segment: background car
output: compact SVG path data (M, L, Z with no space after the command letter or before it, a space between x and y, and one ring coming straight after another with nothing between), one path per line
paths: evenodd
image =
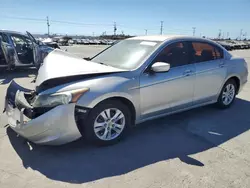
M45 45L55 49L60 49L60 48L57 42L53 41L53 39L51 38L48 38L44 39L37 39L39 40L35 39L38 41L40 46Z
M231 44L226 42L227 41L215 41L226 49L226 50L231 51L233 49Z
M26 35L15 31L0 30L1 41L1 45L2 57L4 56L5 61L0 63L0 67L7 67L12 68L20 66L34 66L38 68L43 60L43 58L50 52L54 49L38 41L37 41L28 31Z
M60 38L58 42L59 45L62 46L68 46L69 45L68 41L70 40L64 38Z
M90 44L90 43L89 39L81 39L82 43L82 44L86 45Z
M80 39L76 39L76 44L82 44L82 40Z

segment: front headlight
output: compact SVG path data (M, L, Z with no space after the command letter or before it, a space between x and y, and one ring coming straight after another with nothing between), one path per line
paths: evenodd
M88 88L83 88L85 89L81 89L64 92L47 95L41 95L37 97L33 104L33 107L54 107L60 105L72 103L78 102L77 101L83 94L89 90Z

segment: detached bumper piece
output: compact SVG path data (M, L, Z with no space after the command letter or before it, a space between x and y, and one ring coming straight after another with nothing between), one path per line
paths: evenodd
M33 142L38 144L51 145L58 145L73 141L81 137L80 133L75 122L74 112L75 108L75 104L61 105L53 108L33 108L30 103L34 97L33 91L26 89L20 86L13 81L7 90L5 106L6 113L8 117L8 122L11 128L20 135L25 138Z

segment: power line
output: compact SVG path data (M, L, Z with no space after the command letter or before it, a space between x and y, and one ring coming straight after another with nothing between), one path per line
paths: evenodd
M114 26L114 24L108 23L91 23L73 22L69 21L57 20L49 19L49 23L58 24L67 24L71 25L86 26ZM5 16L0 16L3 17L10 19L27 20L43 22L47 22L47 17L46 19L34 18L21 17ZM124 24L116 24L116 28L118 25L119 27L131 29L136 30L143 30L143 28L128 27L123 25ZM177 29L168 29L168 31L191 31L189 30L181 29L175 28ZM146 29L149 31L157 31L156 27L155 29L151 28L152 29ZM162 23L163 25L163 20Z
M57 20L50 20L50 23L60 23L64 24L79 25L89 26L94 25L107 26L111 26L114 25L110 23L110 24L93 23L89 23L75 22L65 21ZM1 16L1 18L13 19L22 20L40 21L45 22L47 21L47 19L35 18L22 17L6 16Z
M107 24L93 23L88 23L74 22L63 21L55 20L50 20L50 22L57 23L67 24L74 25L90 26L93 26L91 25L95 26L95 25L102 26L111 26L114 24Z
M46 19L33 18L21 17L7 16L1 16L1 18L13 19L20 20L24 20L37 21L46 21Z
M122 30L123 28L127 28L131 30L138 30L138 32L143 32L143 30L145 34L148 34L148 31L157 32L157 25L153 26L152 24L151 29L148 25L146 31L142 26L141 28L137 27L130 27L128 24L128 28L126 25L113 23L92 23L74 22L61 20L57 20L49 19L49 17L43 18L35 18L25 17L11 16L1 15L1 18L11 19L18 20L25 20L30 21L39 22L43 24L47 24L48 34L50 34L50 28L51 24L63 24L81 26L106 26L107 31L108 30L113 28L113 31L116 35L117 29L117 27ZM165 32L172 33L178 32L183 33L194 31L193 32L194 37L196 33L196 26L191 29L193 30L185 29L171 28L173 29L167 28ZM223 30L219 29L218 38L221 38L227 36L228 39L229 37L229 32L224 32L222 36L222 31ZM247 36L246 32L242 29L241 28L239 37L242 41L242 39L247 37ZM160 30L160 34L163 34L164 24L163 20L162 22L161 20ZM234 34L237 36L237 33Z

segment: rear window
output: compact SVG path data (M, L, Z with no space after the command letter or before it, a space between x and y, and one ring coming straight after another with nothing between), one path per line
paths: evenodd
M223 57L223 51L219 48L211 44L202 42L192 42L192 46L194 51L193 54L194 54L194 58L195 62L201 62L210 61L218 59L222 59Z

